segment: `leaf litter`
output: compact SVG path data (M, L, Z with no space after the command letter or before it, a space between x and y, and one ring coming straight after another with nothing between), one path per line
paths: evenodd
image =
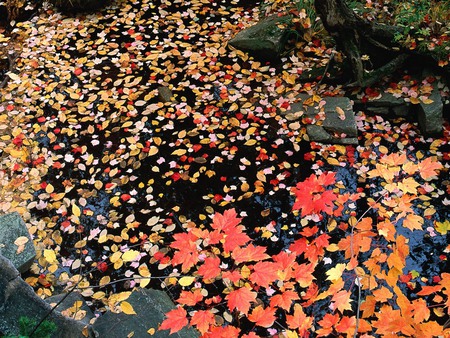
M420 332L429 336L442 329L449 298L448 251L448 171L449 165L448 124L443 139L424 139L413 124L400 119L392 122L359 112L357 116L361 140L358 146L334 146L309 143L303 128L278 114L296 100L293 91L316 95L306 105L320 105L320 95L342 95L342 88L295 81L297 74L329 59L330 50L324 44L304 46L318 58L314 62L299 50L278 65L262 63L226 46L227 39L258 20L258 12L242 2L179 1L137 2L120 1L99 13L68 18L49 8L33 20L18 24L15 32L23 42L20 60L2 92L1 119L1 212L19 211L26 221L39 254L27 280L40 296L49 296L59 288L77 286L93 308L135 313L126 299L134 286L164 288L180 306L168 314L160 329L179 330L190 322L206 336L217 334L304 335L313 331L320 337L338 332L352 334L357 325L361 333ZM417 97L416 93L429 94L428 83L408 90L405 82L390 86L394 94ZM165 103L160 98L160 87L168 88L173 96ZM357 290L362 291L361 317L356 318ZM366 94L373 100L378 92L368 90Z

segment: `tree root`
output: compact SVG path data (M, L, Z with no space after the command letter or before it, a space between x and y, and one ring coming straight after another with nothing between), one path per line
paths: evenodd
M369 87L380 81L384 77L391 74L401 67L405 62L408 59L409 55L405 54L401 54L383 66L371 72L369 76L364 77L361 82L356 81L352 83L347 85L347 87L354 87L358 86L363 87Z

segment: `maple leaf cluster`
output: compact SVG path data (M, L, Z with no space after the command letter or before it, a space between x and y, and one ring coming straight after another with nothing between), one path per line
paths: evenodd
M422 186L414 178L418 176L427 182L435 178L442 167L440 163L428 158L416 163L399 154L391 154L383 157L367 174L368 178L380 178L386 181L386 193L376 201L368 198L370 208L377 209L379 217L376 224L371 216L358 219L353 215L325 233L316 225L308 225L299 231L300 238L292 241L286 250L270 256L266 251L266 247L253 244L235 209L215 214L209 229L192 227L185 233L175 234L170 246L173 250L171 263L173 267L181 266L181 272L192 276L188 283L181 283L183 288L177 300L178 307L168 313L160 328L176 332L189 324L197 328L204 337L228 336L257 337L259 332L291 337L307 337L313 332L318 337L340 334L353 335L356 328L360 334L378 334L387 336L412 335L419 333L421 337L433 337L444 330L436 321L430 320L431 312L424 298L410 300L405 293L405 281L411 288L410 277L404 273L409 252L408 239L395 228L400 225L413 231L423 224L422 216L415 215L411 203ZM301 217L316 215L331 216L342 215L343 204L359 199L359 194L341 197L335 187L337 174L327 172L312 175L293 189L296 199L292 209L301 211ZM436 294L449 305L448 280L450 275L442 273L437 286L424 286L416 296ZM331 312L318 316L313 310L313 304L325 300ZM326 281L317 281L315 276L324 263L331 264L326 273ZM221 306L228 315L226 325L215 316ZM248 332L239 324L243 316L254 328ZM335 262L329 259L336 252L342 252L345 260ZM221 293L213 294L203 287L213 283ZM386 250L375 247L381 240L386 242ZM361 301L359 317L354 312ZM359 299L355 295L356 288L363 296ZM334 230L335 237L330 236Z

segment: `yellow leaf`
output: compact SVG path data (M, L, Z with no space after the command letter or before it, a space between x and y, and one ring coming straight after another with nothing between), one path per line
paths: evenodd
M420 100L414 97L411 97L410 100L411 103L414 104L419 104L420 102Z
M134 261L139 255L139 251L134 250L130 250L123 253L122 258L123 261L126 262Z
M48 263L53 264L53 263L57 263L56 255L54 251L49 249L45 249L43 254L45 259L46 259Z
M100 291L95 293L91 296L94 299L98 300L102 299L106 296L105 292Z
M53 185L49 184L48 184L45 189L46 193L50 194L54 192L54 188Z
M75 204L72 204L72 212L74 216L79 217L80 217L81 213L81 209Z
M120 305L120 307L124 314L131 315L136 314L136 313L133 308L131 304L125 301L123 301Z
M326 273L328 275L327 280L334 281L340 279L345 268L345 264L343 263L339 263L333 268L329 269Z
M247 141L244 143L246 146L252 146L256 144L258 142L254 139L251 139Z
M178 283L182 286L188 286L192 284L195 280L195 277L186 276L181 278L178 281Z
M156 155L155 154L159 151L158 147L154 146L151 146L148 153L149 155L150 156Z
M178 149L174 151L170 154L173 155L181 156L184 155L186 153L186 149Z
M440 234L444 235L448 234L447 233L450 228L450 220L446 220L443 222L436 222L435 228Z

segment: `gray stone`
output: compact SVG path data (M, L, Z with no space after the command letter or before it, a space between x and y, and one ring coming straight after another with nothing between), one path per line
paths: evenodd
M351 100L345 97L327 97L322 99L326 102L323 108L325 114L325 118L322 122L321 126L333 136L345 134L345 138L349 138L357 137L357 128ZM306 115L314 116L318 113L313 107L309 107L306 112ZM339 109L343 112L343 115L338 113Z
M165 337L196 338L200 336L199 332L190 327L184 328L176 333L169 335L169 330L158 331L158 327L164 319L165 313L175 308L174 304L165 292L149 289L139 289L134 291L126 301L131 305L136 313L135 315L128 315L124 313L117 313L107 312L97 319L93 326L94 330L98 337L119 338L126 337L133 333L133 337L146 337L150 335L146 332L152 328L156 329L153 337L161 338Z
M171 102L176 102L173 93L171 89L165 86L162 86L158 87L158 96L160 101L164 103Z
M28 271L34 260L36 255L35 247L28 231L25 223L17 212L11 213L0 216L0 255L2 255L11 261L14 266L22 273ZM21 249L14 242L20 237L26 237L28 240Z
M27 317L32 320L38 322L48 314L47 320L56 324L58 330L51 336L54 338L79 338L84 337L83 330L87 335L87 337L94 337L92 331L85 324L63 316L62 314L56 311L52 311L52 307L35 294L34 290L21 278L19 272L8 259L0 255L0 334L11 335L17 335L19 332L19 319L22 317Z
M324 143L347 144L358 144L358 132L352 102L348 97L324 97L325 104L321 110L324 114L325 118L318 124L310 124L306 125L306 130L310 141L314 141ZM280 114L285 116L288 121L301 121L302 117L307 117L314 119L319 112L316 105L312 106L306 105L303 103L311 97L303 93L296 96L297 102L292 103L287 111L279 110Z
M72 292L70 293L64 293L52 296L45 299L45 301L53 307L57 306L56 307L56 311L61 313L65 315L69 315L73 318L78 320L86 325L88 325L91 319L95 317L91 309L87 305L84 299L79 292ZM82 304L79 307L78 304Z
M438 81L432 82L433 90L429 98L434 102L427 104L420 102L417 106L417 114L419 125L421 131L424 136L441 136L443 132L443 102L438 87ZM430 75L429 71L425 69L423 76L425 78Z
M253 56L269 61L279 58L285 50L286 44L289 38L289 30L285 28L280 28L280 26L290 18L287 16L280 16L282 17L276 16L271 16L260 21L256 24L239 32L235 37L228 42L232 47L248 53Z
M410 114L411 108L411 103L405 101L403 97L396 97L391 93L387 93L382 93L380 98L363 102L359 100L355 102L355 108L363 110L375 114L385 115L389 115L393 117L406 117Z

